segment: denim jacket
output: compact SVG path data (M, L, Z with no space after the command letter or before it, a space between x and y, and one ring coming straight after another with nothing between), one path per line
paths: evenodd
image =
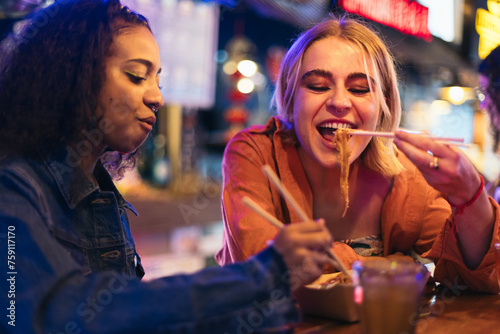
M115 187L108 173L100 163L95 168L96 185L86 177L65 149L36 160L21 158L7 158L0 161L0 248L4 255L0 256L4 277L0 282L2 297L0 329L2 333L196 333L251 333L272 328L285 329L286 325L299 320L299 315L290 291L285 265L281 257L272 247L246 262L223 267L211 267L191 275L179 275L146 282L139 281L144 273L131 236L126 209L136 213L133 207L125 201Z

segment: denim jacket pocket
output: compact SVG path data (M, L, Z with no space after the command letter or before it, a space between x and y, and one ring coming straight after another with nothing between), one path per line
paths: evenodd
M54 229L53 232L55 236L58 241L65 249L68 253L76 262L81 267L82 271L85 275L90 274L92 271L88 252L89 244L82 240L80 240L74 236L57 229Z
M84 274L88 274L92 272L115 271L124 274L142 277L138 274L142 269L133 241L128 239L124 236L117 237L110 239L104 238L98 238L98 242L88 238L79 238L77 233L69 233L65 229L54 228L52 232L71 257L80 265ZM137 271L138 266L141 270Z
M110 270L129 275L136 276L136 262L137 264L135 249L134 245L127 243L124 240L123 244L106 247L93 248L88 250L90 260L94 265L92 270L100 272L105 271L110 271Z
M67 236L59 234L57 238L61 245L66 249L68 253L80 266L84 274L89 274L93 272L115 271L126 275L142 277L144 273L140 260L135 250L134 245L125 241L117 245L115 240L112 246L104 246L98 247L87 243L75 241L74 238L68 238Z

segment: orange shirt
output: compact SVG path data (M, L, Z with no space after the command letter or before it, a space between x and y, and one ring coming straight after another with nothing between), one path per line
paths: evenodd
M226 148L222 165L223 175L222 209L224 225L224 243L216 258L220 265L243 260L265 248L268 241L273 239L279 230L246 206L241 200L246 195L255 201L264 209L284 223L300 222L300 218L295 212L282 198L279 192L270 184L261 168L266 164L272 167L283 183L306 213L312 217L312 193L295 146L284 145L279 120L272 117L265 126L257 125L244 130L235 135ZM452 233L451 208L444 196L429 185L415 166L401 153L398 157L406 169L394 177L392 187L383 204L381 216L381 231L385 256L399 252L406 254L412 250L434 261L436 265L434 276L437 281L456 287L467 285L471 290L495 293L500 291L496 277L494 243L499 242L500 208L496 202L490 198L496 218L490 249L479 266L474 271L465 267L459 245ZM352 263L360 258L350 247L342 243L334 242L334 250L348 268Z

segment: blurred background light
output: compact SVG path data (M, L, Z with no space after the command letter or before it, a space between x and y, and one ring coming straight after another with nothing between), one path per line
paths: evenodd
M214 58L217 63L222 64L228 60L228 55L227 51L223 50L219 50L214 54Z
M446 114L450 114L452 110L452 107L448 101L444 100L435 100L431 103L430 107L433 113L444 115Z
M232 61L227 61L223 66L223 72L228 75L233 75L238 70L236 62Z
M243 75L247 77L251 77L252 76L257 72L257 64L254 62L250 60L243 60L238 63L237 68L239 72Z
M475 92L473 88L461 86L457 86L453 85L453 86L444 87L440 89L440 97L445 100L455 105L460 105L464 103L469 100L476 98Z
M255 86L254 82L251 79L247 78L243 78L238 81L237 86L238 91L244 94L248 94L252 92L254 90Z

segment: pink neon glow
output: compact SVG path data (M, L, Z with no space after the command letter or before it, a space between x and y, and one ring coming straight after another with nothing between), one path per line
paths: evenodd
M339 3L343 9L351 13L359 15L374 21L396 29L406 34L415 36L423 39L429 42L433 39L428 27L428 8L414 1L406 0L340 0Z

